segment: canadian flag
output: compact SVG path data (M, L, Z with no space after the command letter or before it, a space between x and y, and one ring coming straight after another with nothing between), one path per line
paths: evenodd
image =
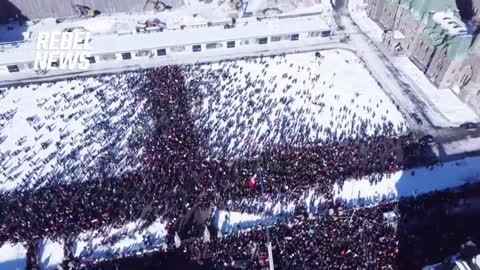
M249 180L248 185L250 188L254 186L257 180L257 174L256 174Z

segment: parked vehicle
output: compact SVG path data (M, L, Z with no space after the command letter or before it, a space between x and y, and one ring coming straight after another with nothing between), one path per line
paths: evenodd
M466 122L462 124L459 126L465 129L470 130L476 129L478 128L478 124L476 123L470 122Z
M427 135L425 136L420 139L420 143L422 143L428 145L432 145L436 144L435 138L431 135Z
M414 120L415 120L418 125L423 125L423 122L420 116L416 113L412 113L411 115Z

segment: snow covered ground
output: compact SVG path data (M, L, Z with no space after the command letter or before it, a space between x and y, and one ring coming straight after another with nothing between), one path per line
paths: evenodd
M0 269L5 270L26 270L26 253L27 251L25 247L20 243L13 245L7 242L3 244L0 248Z
M126 253L131 254L140 251L146 251L160 246L163 242L167 233L165 223L158 219L143 229L140 228L144 225L144 221L139 220L135 222L130 222L117 228L106 227L96 231L91 231L80 234L75 240L73 248L73 253L75 257L79 257L85 260L91 261L102 258L121 255Z
M130 89L125 82L129 76L135 76L134 72L120 76L116 75L93 78L61 81L54 83L35 84L1 89L0 100L0 190L10 190L20 187L34 187L42 184L46 179L67 181L84 179L99 170L89 170L96 166L111 174L119 173L121 169L134 169L138 164L133 161L141 151L127 143L131 137L141 136L148 126L148 117L143 114L143 101L134 97L135 89ZM107 159L116 164L109 163Z
M187 83L196 95L194 102L194 116L197 126L204 134L208 134L206 140L214 156L226 155L230 156L249 155L266 145L285 144L295 145L310 142L321 142L336 141L351 137L378 134L388 134L393 130L399 133L407 131L406 122L396 106L382 90L361 61L354 53L344 50L328 50L320 52L321 56L317 58L314 53L308 53L223 62L193 67Z
M448 143L438 144L432 147L432 150L435 155L439 157L446 156L451 156L460 155L471 152L476 152L480 147L480 138L468 138L458 141Z
M335 198L353 204L363 203L368 204L374 204L383 199L391 200L395 200L402 197L413 196L439 190L461 186L467 183L480 182L480 157L468 158L462 160L450 162L430 168L420 168L412 170L402 171L397 172L390 176L385 176L379 183L372 184L366 179L347 181L342 187L336 186L334 188Z
M230 233L235 231L248 229L260 225L269 225L274 224L279 218L291 216L297 206L304 206L309 213L316 213L323 209L322 204L326 201L320 193L315 191L314 188L311 188L306 191L296 200L292 200L286 201L284 196L278 196L278 198L272 197L268 194L265 195L265 210L260 214L252 214L233 211L218 210L214 217L214 225L223 233ZM236 206L255 208L257 211L261 212L263 208L263 204L259 198L251 198L249 199L244 199L240 202L229 202L229 207L233 208Z
M64 243L57 241L53 241L49 239L45 239L40 242L38 252L40 261L38 262L43 270L58 270L57 266L63 262L64 256Z
M417 67L411 61L407 56L393 57L394 64L398 67L400 71L414 81L419 92L425 100L428 100L430 106L436 108L449 121L445 122L438 118L432 117L432 121L435 121L437 126L457 126L466 122L479 122L480 120L479 116L456 96L454 92L450 89L439 89L433 85Z

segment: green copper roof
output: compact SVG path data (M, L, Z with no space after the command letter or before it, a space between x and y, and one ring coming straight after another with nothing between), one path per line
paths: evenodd
M448 30L441 26L433 20L431 15L423 32L423 34L427 40L429 40L432 45L445 52L446 50L447 58L451 60L458 60L464 58L467 54L473 40L473 36L470 34L462 34L452 35Z
M411 14L415 17L417 21L422 21L422 23L427 24L428 22L429 15L437 12L444 11L449 9L454 11L458 9L457 8L455 0L403 0L399 7L409 10Z

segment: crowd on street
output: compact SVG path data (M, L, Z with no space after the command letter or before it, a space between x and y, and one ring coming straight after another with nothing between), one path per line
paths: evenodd
M259 185L251 186L247 184L254 175L261 175L265 183L265 192L273 196L296 197L298 191L315 185L333 206L332 189L335 183L340 184L347 179L368 176L374 182L395 171L428 164L433 161L423 158L424 146L412 137L396 133L395 129L388 128L388 134L379 134L349 137L320 143L300 145L266 145L261 151L247 159L211 158L207 150L208 135L202 134L196 126L191 112L196 98L195 88L186 87L185 73L189 68L169 66L157 69L137 71L126 82L128 88L136 90L132 99L145 102L145 113L153 124L151 128L143 130L136 149L142 149L141 157L142 169L115 175L100 172L85 181L44 185L33 190L16 190L0 196L0 241L24 242L28 245L43 238L61 239L70 244L73 236L85 231L141 219L152 222L160 216L166 221L170 237L174 234L175 224L184 214L195 206L200 207L216 206L220 208L227 207L247 212L256 210L240 203L241 199L260 197ZM385 210L381 207L353 211L335 206L329 216L320 216L314 219L298 218L281 222L271 230L277 260L288 269L352 269L376 267L385 268L396 258L395 239L391 229L383 226L381 215ZM260 229L213 240L204 246L196 245L187 248L192 257L199 258L206 256L220 265L230 264L235 260L251 258L250 248L261 246L264 240ZM193 230L183 238L198 237L198 231ZM104 156L107 165L116 160L113 156ZM167 250L175 249L173 241L169 240ZM235 207L227 202L239 202Z

